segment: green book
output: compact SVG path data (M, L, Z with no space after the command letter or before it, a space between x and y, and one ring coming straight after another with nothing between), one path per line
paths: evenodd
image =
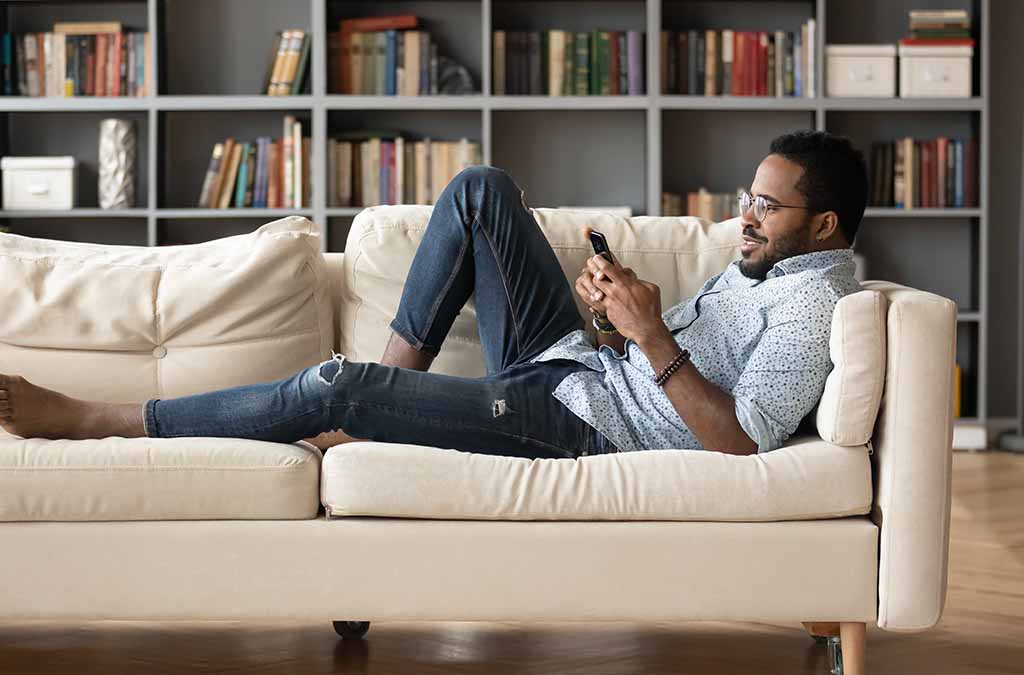
M588 88L589 84L589 34L585 32L579 32L575 34L574 45L574 86L576 95L587 95L589 92Z
M589 63L588 94L595 95L599 93L599 63L598 59L599 47L599 31L595 29L589 33Z
M574 94L574 69L573 65L574 49L574 33L565 31L565 42L563 64L563 87L562 94L567 96Z
M598 66L597 87L597 93L600 95L610 95L610 33L607 31L598 31L598 47L597 62Z
M247 182L248 164L247 160L249 153L250 143L243 143L240 155L240 159L235 190L234 203L234 207L243 207L245 204L245 198Z
M303 38L301 52L295 76L291 86L290 95L297 95L301 93L306 79L307 67L309 60L311 45L311 36L307 33Z

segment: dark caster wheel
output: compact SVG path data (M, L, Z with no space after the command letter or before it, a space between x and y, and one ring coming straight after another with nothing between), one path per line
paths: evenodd
M360 639L364 637L368 631L371 623L367 621L334 621L333 624L334 629L339 636L344 639Z

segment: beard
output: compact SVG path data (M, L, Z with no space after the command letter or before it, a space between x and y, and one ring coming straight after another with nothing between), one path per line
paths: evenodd
M763 281L767 278L767 274L776 264L784 259L809 252L807 243L809 232L809 227L812 217L808 217L803 224L797 231L777 239L773 242L773 251L770 255L767 251L768 243L762 244L762 256L757 261L746 258L742 259L738 265L741 273L746 277ZM751 236L757 236L751 232L745 232Z

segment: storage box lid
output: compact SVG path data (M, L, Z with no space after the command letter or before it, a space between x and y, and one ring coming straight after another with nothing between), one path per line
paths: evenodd
M869 57L886 56L894 57L896 54L896 46L891 44L840 44L838 45L826 45L825 52L827 56L865 56Z
M917 45L899 44L899 56L923 56L946 57L971 57L973 54L973 46L967 45Z
M30 156L22 157L8 156L0 159L0 169L6 170L11 169L74 169L76 160L73 156Z

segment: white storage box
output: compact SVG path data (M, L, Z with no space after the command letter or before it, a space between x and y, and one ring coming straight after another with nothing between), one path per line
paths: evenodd
M825 49L827 71L826 75L827 91L826 95L830 97L868 97L893 98L896 94L896 46L889 44L872 44L870 45L827 45Z
M973 46L965 45L938 45L932 46L899 44L900 66L900 97L959 98L971 97L972 89L972 70Z
M74 157L3 157L0 161L3 177L3 209L8 210L67 210L73 208L75 199L75 172L76 162Z

